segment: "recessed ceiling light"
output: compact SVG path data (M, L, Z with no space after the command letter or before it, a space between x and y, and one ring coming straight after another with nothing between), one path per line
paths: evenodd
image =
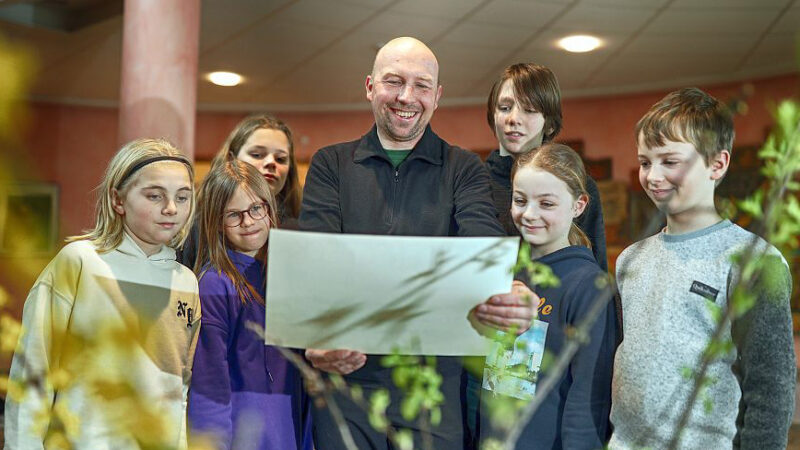
M223 86L235 86L241 83L243 79L241 75L232 72L220 71L208 73L207 79L216 85Z
M592 51L599 47L602 43L599 38L587 35L574 35L563 38L558 41L558 45L562 48L570 52L580 53Z

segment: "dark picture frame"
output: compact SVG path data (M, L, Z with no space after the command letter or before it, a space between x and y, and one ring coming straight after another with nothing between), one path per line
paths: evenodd
M58 237L58 222L59 190L57 185L49 183L26 183L22 184L12 184L0 186L0 255L29 256L33 257L52 254L56 249L56 244Z

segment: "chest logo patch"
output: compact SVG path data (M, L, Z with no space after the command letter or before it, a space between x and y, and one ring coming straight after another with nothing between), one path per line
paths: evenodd
M709 300L714 301L719 293L719 290L705 284L699 281L694 280L690 289L690 292L697 294Z
M177 317L183 317L187 319L187 328L191 328L192 323L193 319L193 308L189 307L187 302L181 302L179 299L178 302Z

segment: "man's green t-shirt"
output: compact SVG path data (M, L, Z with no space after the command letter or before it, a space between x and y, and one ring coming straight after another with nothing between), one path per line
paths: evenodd
M395 169L408 157L412 150L388 150L384 149L385 154L386 153Z

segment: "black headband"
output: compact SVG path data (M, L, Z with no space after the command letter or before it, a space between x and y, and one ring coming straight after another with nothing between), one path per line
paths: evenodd
M191 169L191 164L185 157L171 156L159 156L146 159L142 160L129 169L117 184L115 189L120 189L124 182L132 176L136 172L145 166L156 162L168 160L180 162L185 164Z

